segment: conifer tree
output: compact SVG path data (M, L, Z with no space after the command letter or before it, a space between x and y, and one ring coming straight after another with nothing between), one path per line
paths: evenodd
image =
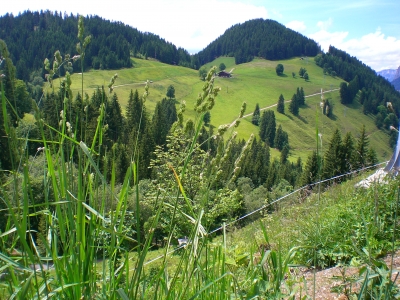
M280 124L276 132L274 143L274 147L280 151L282 150L286 143L287 145L289 144L287 132L283 131L282 127Z
M106 112L106 117L105 121L108 125L109 136L114 143L117 142L120 137L122 133L123 127L122 129L123 123L123 118L120 105L116 93L114 93L111 99L111 101L107 103Z
M161 102L157 102L153 116L151 125L152 127L152 133L153 139L155 144L160 146L165 145L166 139L169 129L167 122L167 118L163 109Z
M344 163L342 173L346 173L351 171L353 170L355 165L354 160L354 139L351 133L352 132L347 132L343 140L343 155Z
M300 184L302 186L306 185L311 184L317 181L318 177L319 170L318 159L319 161L318 156L316 151L313 151L311 155L308 158L303 172L301 177Z
M281 152L280 160L281 164L286 164L289 154L289 148L288 144L285 144Z
M259 125L260 117L260 108L258 103L257 102L255 109L253 113L252 119L252 123L257 126Z
M364 124L361 130L359 138L357 140L354 153L354 159L355 169L359 169L364 167L366 166L368 162L367 158L369 141L365 130L365 126Z
M284 111L285 106L284 102L284 98L282 94L279 97L278 103L277 106L277 112L282 114L286 113Z
M299 90L298 88L298 95L297 93L298 99L299 106L305 105L305 96L303 87L302 86Z
M138 91L133 92L133 90L131 90L129 97L128 103L126 109L126 125L125 132L133 132L137 135L138 131L143 132L146 126L143 116L145 113L144 105L142 101L139 97Z
M352 102L351 95L350 91L346 82L342 82L340 85L340 98L341 98L340 102L343 104L348 104Z
M260 130L259 135L260 133L260 138L267 143L270 147L274 147L274 142L276 130L276 124L274 111L270 110L268 110L263 112L262 117L260 121Z
M294 115L297 116L299 113L299 106L298 99L296 95L297 94L293 94L289 107L289 111Z
M367 154L367 165L370 166L376 165L378 162L378 160L376 152L373 148L369 148Z
M339 129L336 129L333 134L328 146L328 148L325 152L324 159L324 163L323 167L322 172L324 178L330 178L334 176L339 175L343 172L345 163L341 135Z
M168 129L169 130L172 125L176 120L177 122L177 112L174 99L171 99L163 98L161 102L161 108L165 117L165 125Z

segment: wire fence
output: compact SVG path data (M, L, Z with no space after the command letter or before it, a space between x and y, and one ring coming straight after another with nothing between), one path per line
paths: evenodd
M310 187L314 186L338 179L344 177L355 174L363 172L367 170L372 169L384 164L388 164L388 160L371 166L366 167L343 174L339 175L326 179L315 182L301 187L273 201L260 207L253 211L242 216L241 216L234 220L228 223L226 223L215 229L207 233L205 236L208 236L232 225L236 223L241 220L245 219L250 216L271 206L282 201L283 200L303 190L309 189ZM185 247L187 245L181 245L171 250L166 252L166 254L156 257L144 263L144 265L148 265L158 260L163 258L167 255L173 254L175 252Z

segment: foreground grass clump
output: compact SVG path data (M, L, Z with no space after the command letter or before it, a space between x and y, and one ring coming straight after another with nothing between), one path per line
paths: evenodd
M265 245L264 233L257 222L240 229L234 231L227 236L227 246L244 256L250 255L247 245L255 242L265 248L289 254L295 246L297 251L291 263L301 267L305 267L315 270L338 266L344 268L352 266L359 267L359 278L346 282L346 288L352 284L356 287L363 287L347 290L348 295L366 296L370 299L382 299L379 295L385 295L386 299L392 299L398 290L391 276L397 272L391 265L387 266L381 259L387 255L391 256L400 247L398 219L400 205L399 198L399 179L388 179L387 184L376 184L367 189L355 189L354 185L361 179L357 178L331 187L321 194L315 193L304 199L297 194L281 200L275 207L276 211L271 214L266 214L262 221L269 237L269 243Z

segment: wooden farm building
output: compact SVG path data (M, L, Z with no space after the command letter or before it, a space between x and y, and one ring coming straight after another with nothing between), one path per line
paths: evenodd
M229 78L232 76L231 73L225 72L226 71L221 71L217 73L218 77Z

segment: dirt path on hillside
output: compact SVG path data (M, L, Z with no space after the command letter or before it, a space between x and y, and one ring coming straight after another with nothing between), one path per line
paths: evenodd
M272 108L277 106L277 103L266 107L260 108L260 112L261 111ZM339 88L335 89L329 90L326 91L323 91L322 94L324 94L330 92L339 90ZM316 93L314 94L303 96L306 98L318 95L322 95L320 94L322 93ZM234 126L236 122L239 119L235 119L229 126L230 127ZM243 115L242 119L253 115L253 113L248 113L250 114ZM287 103L291 102L291 100L286 100L285 103Z

